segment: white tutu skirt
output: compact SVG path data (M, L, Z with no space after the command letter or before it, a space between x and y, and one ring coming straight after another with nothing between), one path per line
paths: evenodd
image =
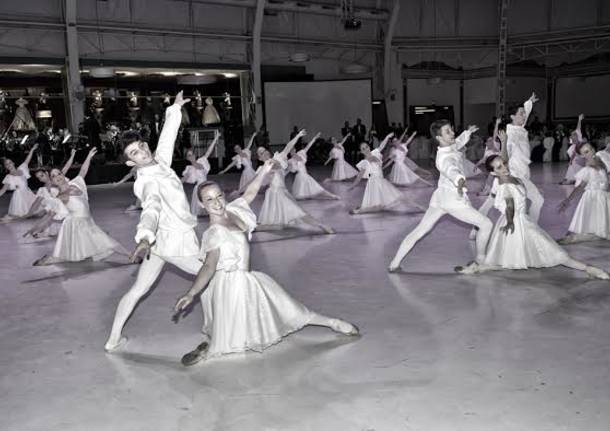
M515 231L511 234L506 234L500 230L506 223L506 218L503 214L495 224L489 243L485 260L485 264L510 269L518 269L552 267L563 264L569 257L567 253L544 231L524 214L515 214L514 219Z
M400 191L395 188L389 181L381 177L372 176L368 179L360 208L367 208L380 206L384 207L396 204L403 197Z
M100 260L105 258L117 251L127 254L126 250L116 241L99 228L91 217L71 217L69 216L64 219L60 229L53 253L53 257L65 261L71 261L76 262L91 258L94 260Z
M320 195L321 194L327 191L310 175L306 172L297 172L295 176L292 188L292 195L297 199L310 199Z
M571 221L569 228L569 232L580 234L592 234L598 237L603 238L610 239L610 194L604 190L586 190L583 194L579 202Z
M218 270L201 297L204 319L203 332L211 338L207 357L212 357L230 353L244 352L249 350L260 352L278 342L285 336L304 327L311 320L312 314L307 308L292 298L271 278L264 273L239 270L229 272Z
M259 224L264 225L286 225L296 223L308 214L302 209L285 188L279 188L269 187L265 193L265 197L258 219Z
M336 159L333 165L333 171L332 169L331 179L335 181L342 181L356 177L358 175L358 171L353 167L349 163L342 159Z
M243 171L242 171L239 184L239 188L240 190L251 182L256 176L256 172L251 168L244 167Z
M576 163L571 162L568 166L564 179L570 181L575 181L576 179L575 177L579 170L580 171L583 167L583 166Z
M8 213L9 216L20 217L24 216L27 214L36 198L35 194L28 188L23 188L21 187L16 189L13 193L9 204Z
M420 180L420 177L411 170L405 163L398 161L394 163L391 171L387 178L391 183L398 185L411 185Z
M464 159L463 163L464 175L466 178L470 178L478 175L482 173L482 172L474 163L469 160L465 158Z
M407 167L413 171L420 169L420 167L412 160L409 157L405 157L404 162L404 163Z

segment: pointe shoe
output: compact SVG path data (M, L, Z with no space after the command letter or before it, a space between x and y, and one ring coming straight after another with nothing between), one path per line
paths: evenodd
M44 256L34 261L32 265L35 266L43 266L47 265L47 263L48 255L44 255Z
M587 266L585 270L589 276L599 279L605 280L609 280L610 279L610 275L603 270L602 269L591 266Z
M205 358L209 345L208 341L204 341L196 347L193 351L189 352L182 357L181 360L182 365L186 366L190 366L195 364L199 362Z
M117 343L110 343L110 341L109 341L105 344L104 349L107 353L112 353L116 351L125 345L126 345L127 341L128 341L127 337L123 336L121 336L121 337Z
M355 336L360 334L359 328L357 326L345 321L338 319L331 319L329 325L332 330L341 334L349 336Z

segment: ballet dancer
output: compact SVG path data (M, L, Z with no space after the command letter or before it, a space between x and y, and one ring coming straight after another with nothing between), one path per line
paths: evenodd
M132 168L129 173L126 174L122 179L117 182L113 183L113 187L117 187L117 186L122 184L129 180L130 178L134 178L134 181L137 177L137 170L136 168ZM125 212L137 211L142 209L141 203L139 199L136 198L135 202L127 207L125 210Z
M418 225L404 238L388 268L392 272L397 271L402 261L420 239L426 235L444 215L448 214L456 219L479 228L476 238L476 254L475 261L467 265L472 268L483 261L488 240L493 226L491 221L472 206L467 195L466 180L463 169L464 154L461 150L469 140L471 135L479 128L471 126L456 138L452 125L448 120L437 120L431 124L430 129L431 136L439 144L436 157L436 167L440 173L437 189L432 194L428 208Z
M250 270L249 238L256 227L256 216L250 207L262 184L264 175L269 175L275 164L274 159L267 159L254 180L249 184L241 197L227 204L223 191L219 185L211 181L200 184L197 194L210 217L210 225L201 237L201 258L204 262L192 286L185 295L177 300L174 311L180 314L195 298L200 297L204 317L203 332L206 338L195 350L186 354L182 359L183 365L192 365L201 360L228 354L249 351L260 352L281 341L284 337L309 325L323 326L345 335L354 336L359 334L358 328L352 324L342 320L321 315L310 310L294 299L266 274Z
M432 187L432 184L422 178L414 172L407 166L406 161L408 149L408 145L413 141L417 133L415 130L409 137L406 142L400 140L393 140L392 145L392 152L386 163L382 169L384 169L391 165L393 165L390 173L387 178L392 184L399 186L406 186L411 185L418 181L420 181Z
M30 177L29 166L35 151L38 147L36 143L31 149L23 163L16 168L12 160L5 158L3 162L3 166L8 173L4 178L2 182L3 186L0 190L0 197L5 194L8 190L13 191L9 204L8 212L0 221L7 222L16 218L20 218L26 215L29 211L36 198L29 186L27 181Z
M416 163L408 157L409 150L409 146L413 140L408 140L407 145L403 147L405 153L405 157L404 162L410 170L417 174L418 176L423 177L432 178L433 176L432 172L422 168ZM406 143L405 139L409 128L408 126L404 131L399 140L400 143L404 144Z
M238 190L246 187L253 179L256 175L256 172L253 167L251 157L251 148L257 135L256 131L251 137L246 147L243 149L238 145L233 146L236 154L232 159L232 162L223 170L218 175L223 175L231 169L231 168L236 167L239 169L243 168L240 179Z
M530 156L531 151L528 136L528 132L525 127L534 103L539 100L534 92L531 96L524 104L523 107L519 107L515 113L511 115L511 123L506 125L507 144L503 146L506 150L509 170L513 176L521 180L526 190L527 199L531 202L529 213L531 219L537 224L539 219L544 200L543 196L531 180L529 164L531 163Z
M483 157L476 164L477 168L485 167L485 163L488 158L493 155L500 155L501 151L498 139L498 131L502 120L501 118L497 118L495 122L494 128L492 136L488 138L485 144L485 149ZM486 196L490 194L491 189L493 181L495 177L489 173L488 173L485 181L484 181L480 190L478 193L479 196Z
M67 179L60 169L51 169L50 176L52 183L60 192L54 200L55 204L49 207L49 212L55 220L63 219L52 254L44 256L34 262L33 266L41 266L67 262L78 262L90 258L95 261L104 259L115 253L130 256L124 247L105 233L95 222L90 213L89 202L85 178L90 166L91 160L98 150L94 147L90 151L82 164L78 175L71 180Z
M139 268L136 281L120 301L117 308L109 337L105 345L105 350L111 352L123 345L127 340L122 334L123 327L140 299L148 292L160 274L166 261L191 274L198 274L202 264L198 257L199 251L198 240L194 229L197 223L196 217L192 214L180 179L171 168L175 142L182 119L181 107L190 100L183 98L181 90L176 96L174 103L166 109L164 124L155 154L152 154L146 142L142 142L137 134L126 132L121 139L128 166L136 167L138 174L134 186L134 193L142 202L142 210L135 238L137 246L131 256L131 261L136 261L141 255L145 256Z
M569 140L570 145L568 148L567 152L569 159L569 164L563 180L559 183L562 185L573 185L576 181L576 175L585 165L585 160L578 152L576 148L585 142L582 133L582 121L585 115L581 113L578 118L577 127L570 135Z
M259 226L257 230L280 230L300 222L314 227L320 229L328 234L334 234L335 232L331 227L324 224L313 217L302 209L298 204L294 198L288 191L285 184L285 171L288 166L288 161L287 156L291 150L302 137L306 136L305 130L301 130L292 140L288 142L283 150L272 157L269 151L263 147L257 148L257 155L260 161L265 162L272 159L273 166L267 180L269 185L265 193L265 197L259 215ZM239 193L244 192L241 189Z
M331 140L333 147L330 152L329 157L324 164L325 167L331 160L334 160L332 173L330 178L325 179L323 182L340 182L352 179L358 175L358 171L345 160L345 153L344 144L352 135L348 133L341 142L337 142L335 138L331 138Z
M307 155L308 151L318 139L322 135L318 132L302 150L298 151L293 147L291 151L293 165L293 169L296 174L294 180L292 188L292 194L296 200L315 199L325 199L340 200L339 196L332 193L323 188L312 176L308 174L306 166L308 160Z
M495 225L489 243L486 255L481 265L464 268L458 266L455 271L466 274L471 274L504 269L519 269L552 267L561 265L586 272L589 276L606 280L610 278L607 273L603 270L576 260L571 257L535 222L527 215L526 206L526 189L522 180L510 174L510 169L501 157L493 154L486 162L487 169L495 174L499 181L495 202L495 206L502 214Z
M383 158L382 153L383 151L394 134L390 132L381 143L378 148L371 151L369 145L364 142L360 144L360 151L365 158L356 165L360 172L348 190L354 189L363 178L367 178L367 183L360 206L349 211L351 215L385 211L401 203L406 203L419 209L424 210L424 208L419 205L398 190L388 181L383 176L382 166Z
M559 204L559 211L563 212L580 192L582 195L573 216L566 236L558 241L561 245L600 239L610 239L610 193L608 193L608 174L605 164L596 154L591 144L585 143L577 147L578 154L586 161L586 165L575 174L576 186L569 196Z
M211 167L208 159L211 155L220 138L220 133L216 129L214 138L212 142L208 147L205 153L202 157L195 159L194 153L190 150L187 151L186 158L190 163L183 172L182 181L188 183L195 184L191 196L191 201L190 206L192 214L196 216L196 217L204 214L203 209L198 202L196 190L198 185L206 181Z

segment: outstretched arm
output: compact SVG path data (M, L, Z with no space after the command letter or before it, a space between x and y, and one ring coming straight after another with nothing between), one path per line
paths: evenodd
M218 142L220 137L220 133L217 131L216 130L214 139L206 151L206 152L204 155L205 158L209 158Z
M308 151L313 145L321 135L321 133L317 133L310 141L306 146L304 149L305 153L309 152Z
M299 140L301 138L307 135L305 129L301 129L298 133L293 139L288 142L284 148L280 153L280 154L283 158L287 158L288 155L292 149L296 144Z
M391 165L395 162L393 157L389 157L387 161L386 161L382 167L382 169L385 169Z
M366 171L364 169L360 169L358 174L352 183L348 188L347 190L351 190L357 186L363 178L364 176Z
M524 125L526 125L530 114L533 108L533 104L539 100L535 93L533 92L529 99L525 102L523 106L525 113L525 118Z
M28 154L24 162L25 166L29 166L30 163L32 158L35 151L38 147L38 144L35 144L31 149Z
M403 142L404 139L408 131L409 127L406 127L399 139L399 142Z
M190 101L190 99L183 99L183 93L181 90L175 97L174 104L166 109L164 125L159 137L157 148L155 154L157 159L162 161L169 166L171 165L174 151L175 143L182 119L181 107Z
M73 163L76 152L76 150L72 148L70 156L68 160L62 169L62 172L65 176L73 164Z
M78 175L79 176L84 179L86 176L90 167L90 164L93 157L97 152L97 148L93 147L88 154L85 160L82 165Z
M250 150L253 144L258 132L253 132L255 133L251 136L249 141L246 147L245 146L245 150Z
M472 134L478 130L478 127L474 125L470 125L467 130L463 131L455 140L457 149L461 149L462 148L468 143Z
M587 183L588 182L582 181L581 181L578 186L573 189L569 196L562 201L560 203L558 206L558 210L560 213L566 210L574 198L579 195L585 190Z
M342 140L338 145L342 146L343 148L343 146L347 140L351 137L351 133L348 133Z
M403 144L408 147L409 145L414 139L417 133L417 131L414 131L409 137L405 143ZM402 143L402 140L401 141Z
M188 307L188 306L201 291L206 287L213 277L216 271L220 255L220 248L215 249L207 252L205 256L205 261L198 273L192 286L186 294L178 299L175 305L174 310L175 313L179 313Z
M116 186L124 183L128 180L135 175L134 169L131 169L129 173L125 175L122 179L115 183L113 184Z
M390 139L394 137L394 133L393 132L389 134L388 134L380 144L378 148L379 152L383 152Z
M263 183L264 178L271 170L273 166L273 160L267 160L256 176L247 186L242 196L250 205L254 199L255 199Z
M219 175L223 175L235 166L236 166L237 162L238 161L233 160L226 168L219 172Z
M577 127L575 131L577 135L579 143L583 141L582 130L582 121L584 118L584 114L581 113L578 118L578 120Z

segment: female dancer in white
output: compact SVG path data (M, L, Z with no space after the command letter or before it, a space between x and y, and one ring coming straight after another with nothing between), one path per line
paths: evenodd
M345 321L320 315L310 310L290 296L271 278L263 273L250 270L249 259L250 252L248 240L256 227L256 217L249 205L254 200L263 181L263 176L269 174L275 164L274 159L268 159L241 197L229 203L225 201L224 193L218 184L209 181L199 186L198 191L202 204L210 216L210 225L203 235L201 241L201 258L204 262L190 290L178 300L175 306L175 313L183 311L196 297L201 296L204 318L203 332L208 339L182 358L183 365L191 365L202 359L233 353L252 351L260 352L277 343L284 337L308 325L323 326L349 336L359 335L358 328Z
M463 165L464 154L460 150L469 140L471 134L479 129L475 126L471 126L456 138L451 123L444 119L433 122L430 127L430 134L438 144L436 159L436 166L440 173L437 188L431 196L429 207L419 223L403 240L388 268L392 272L398 270L402 261L420 239L424 237L444 215L448 214L461 221L478 227L479 231L476 237L476 260L467 267L475 266L483 261L488 240L493 226L491 221L485 216L473 208L466 193L466 179L464 174Z
M232 162L223 170L219 174L220 176L224 174L234 167L243 168L240 179L238 190L246 187L253 179L257 175L253 167L251 157L251 148L256 137L257 133L255 132L251 137L246 147L243 149L238 145L233 146L236 154L232 159Z
M125 175L122 179L117 182L113 183L113 187L115 187L126 182L128 180L133 177L135 181L137 177L137 170L136 168L132 168L129 173ZM129 212L134 211L141 210L142 208L140 200L136 198L135 202L127 207L124 212Z
M29 164L38 145L36 143L29 152L24 162L16 168L12 160L8 159L4 159L3 165L8 173L2 181L3 186L0 190L0 196L4 195L8 189L13 191L9 206L7 215L0 220L4 222L17 218L25 216L29 211L35 200L35 195L29 187L27 181L30 177Z
M363 178L367 178L367 183L360 206L350 211L350 214L359 214L384 211L401 203L407 203L420 209L425 209L404 195L383 177L382 164L383 159L382 152L394 134L387 135L378 148L371 151L369 145L365 143L360 143L360 150L365 158L356 165L360 172L348 190L354 189Z
M526 204L526 189L521 180L511 175L509 168L502 158L496 155L490 157L486 163L488 169L498 177L499 183L495 200L495 206L502 214L496 223L490 239L485 258L482 264L465 268L457 267L455 271L467 274L477 273L494 270L509 269L519 269L552 267L561 265L586 272L590 276L606 280L610 278L606 272L602 270L571 258L558 244L527 215Z
M569 138L570 145L568 148L567 152L569 159L569 164L564 178L560 184L565 185L570 185L576 183L576 175L585 165L585 159L578 153L577 149L584 141L582 134L582 121L584 118L584 114L579 114L578 121L576 129L572 132Z
M576 186L572 192L559 206L559 212L564 211L575 197L583 192L570 224L567 235L558 241L561 244L567 244L598 239L610 239L610 193L608 193L608 174L604 162L596 156L594 149L590 144L586 143L577 147L578 154L586 160L586 166L575 174Z
M86 183L84 179L89 169L90 163L97 151L94 147L89 153L82 165L78 176L69 181L59 169L52 169L50 175L53 185L59 189L57 206L51 211L58 217L64 218L52 255L46 255L34 262L35 266L54 264L64 262L76 262L91 258L95 260L101 260L116 252L128 256L129 254L119 243L110 237L96 225L90 213Z
M358 171L345 160L345 154L344 143L350 138L351 134L347 134L341 142L337 142L335 138L331 138L331 140L333 147L327 160L324 164L326 166L332 159L334 162L331 177L324 180L323 182L327 182L331 181L336 182L341 182L357 177Z
M324 189L312 176L308 174L306 166L307 160L307 153L320 136L319 132L313 138L302 150L297 151L293 148L291 151L291 159L293 163L293 168L296 173L292 188L292 194L297 200L314 199L318 198L323 199L327 199L340 200L338 196Z
M495 123L493 132L492 136L488 138L485 144L485 149L484 154L481 160L476 163L477 168L484 166L486 161L490 156L495 155L499 155L501 151L498 139L498 134L499 126L502 120L501 118L497 118ZM489 195L492 185L494 178L489 172L486 179L483 183L478 195L481 196L485 195Z
M208 147L205 153L202 157L195 159L194 153L191 150L187 151L186 159L192 164L187 166L183 172L182 181L188 183L195 184L191 197L191 202L190 206L192 214L198 216L205 214L198 201L196 189L198 185L206 181L208 173L211 169L208 159L211 155L220 138L220 133L216 131L215 136L212 142Z
M413 132L406 142L402 142L401 140L393 140L392 145L393 146L391 154L383 168L384 169L391 165L393 165L392 169L387 178L390 182L398 186L406 186L411 185L418 181L420 181L432 187L432 184L422 178L414 172L407 166L406 161L408 149L408 145L412 142L417 132Z
M269 186L266 191L264 201L260 211L259 218L260 230L278 230L301 222L318 228L329 234L335 233L331 227L324 224L314 218L302 209L288 191L285 184L285 170L288 166L288 162L287 155L296 144L298 140L306 135L305 130L301 130L285 147L280 153L277 153L272 157L268 150L263 147L257 148L257 155L260 161L265 162L268 160L272 160L274 166L269 174Z
M402 148L403 148L405 155L404 162L409 169L416 174L421 178L425 176L432 179L433 175L430 171L422 168L411 159L408 156L409 150L409 146L414 139L414 135L418 132L413 132L412 137L409 137L405 142L405 138L408 131L409 127L407 127L398 141L402 144L404 144Z

